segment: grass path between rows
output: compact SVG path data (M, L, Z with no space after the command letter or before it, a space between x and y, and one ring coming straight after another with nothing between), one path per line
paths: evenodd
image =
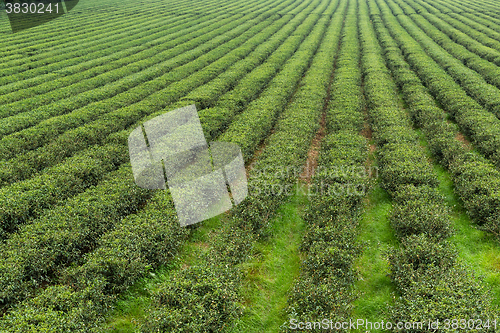
M301 239L306 226L302 216L302 211L308 200L305 194L298 191L289 202L281 207L273 220L269 238L259 240L255 246L253 258L241 265L245 278L241 291L245 313L228 333L245 332L279 332L280 327L286 320L284 310L287 304L288 292L299 274L301 257L299 251ZM359 297L354 303L353 320L362 319L372 322L387 321L387 312L394 303L395 289L388 275L389 269L386 253L389 247L399 246L388 218L392 209L392 199L376 181L366 198L364 215L359 227L359 240L363 245L363 254L356 260L355 265L359 278L354 287ZM452 223L457 233L449 239L458 249L459 259L472 267L477 274L483 276L486 284L491 288L495 305L500 307L500 245L491 234L474 228L460 200L453 190L453 183L448 172L434 161L433 166L438 176L440 193L445 196L447 203L452 210ZM112 333L131 333L145 317L145 311L151 302L150 296L162 282L168 279L172 271L182 269L181 265L194 265L204 250L211 231L219 227L224 221L225 215L205 221L193 228L189 241L184 246L175 260L146 277L131 288L117 304L117 308L108 321ZM421 145L427 149L427 143L422 133L417 130ZM427 150L428 158L432 157Z
M358 273L358 280L353 287L358 297L355 302L351 320L355 321L361 319L372 322L386 321L386 312L394 303L394 287L388 275L389 267L386 254L389 248L398 244L388 218L392 210L392 200L389 195L381 186L378 178L373 178L374 183L365 200L365 211L363 217L358 226L359 230L358 240L363 248L362 254L355 262L355 268ZM375 153L373 151L368 158L376 168Z
M270 237L266 239L261 239L256 243L254 257L242 265L245 276L245 282L242 288L242 295L245 301L245 315L237 321L235 327L228 332L234 333L243 332L247 333L258 332L274 333L279 331L280 326L284 324L286 320L284 309L286 308L288 292L299 274L301 260L299 252L300 243L305 229L305 222L302 218L302 211L308 200L304 193L296 193L289 202L281 206L271 224Z

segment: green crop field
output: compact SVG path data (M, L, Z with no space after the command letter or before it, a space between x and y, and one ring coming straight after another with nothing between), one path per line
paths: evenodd
M227 332L500 332L500 2L496 0L91 0L67 0L68 12L52 21L13 33L7 12L10 0L0 2L0 332L32 333L45 332ZM136 185L129 153L129 135L148 120L195 103L206 141L232 142L240 147L247 172L248 197L231 210L196 224L181 228L171 190L147 190Z

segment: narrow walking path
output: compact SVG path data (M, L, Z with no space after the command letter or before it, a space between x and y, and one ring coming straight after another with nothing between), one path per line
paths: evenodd
M386 254L389 248L397 245L397 241L390 223L389 218L392 208L392 200L387 192L377 182L370 191L365 201L365 213L362 220L359 225L359 234L358 241L363 245L363 253L354 264L358 273L358 279L354 287L358 297L354 303L354 307L352 315L352 320L362 319L372 322L379 322L387 318L385 311L393 305L393 297L395 290L394 286L389 276L389 264L386 258Z
M272 238L265 240L260 240L255 246L255 254L253 258L242 265L245 276L245 283L241 289L245 300L244 306L249 311L235 323L235 327L228 332L234 333L241 332L264 332L269 333L278 332L280 327L286 321L284 310L287 304L287 294L299 272L300 264L299 248L305 225L301 215L302 208L307 203L307 196L299 192L286 204L281 207L273 222L270 233Z

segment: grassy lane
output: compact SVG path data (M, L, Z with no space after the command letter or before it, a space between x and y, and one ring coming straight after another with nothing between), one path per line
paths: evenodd
M299 193L291 198L290 202L282 206L273 220L270 232L275 236L269 241L261 240L255 244L255 253L252 259L242 265L242 269L246 279L245 292L242 296L245 302L244 306L251 310L235 323L235 328L228 332L277 332L285 320L283 309L286 307L287 292L298 274L300 265L299 246L301 238L305 225L300 213L308 198L303 194ZM185 267L197 264L206 248L211 235L210 231L218 229L226 216L218 216L195 226L189 238L175 260L153 273L134 285L116 304L116 309L110 317L106 326L113 333L132 333L145 320L145 311L151 304L151 295L157 290L157 286L168 280L171 272L179 269L181 265Z
M252 333L264 332L268 333L277 332L286 319L284 311L287 304L287 294L299 272L300 266L299 246L305 227L305 223L302 217L302 210L307 201L307 196L300 192L291 198L290 202L282 206L271 224L270 233L274 236L266 241L261 239L255 245L253 258L242 265L245 278L245 284L241 289L245 291L242 296L244 300L244 305L249 311L235 323L235 327L228 332L235 333L241 332Z
M392 201L389 195L379 184L375 184L368 195L365 205L365 213L362 220L359 225L359 235L358 240L363 246L363 253L355 263L356 270L359 272L357 281L354 288L358 294L358 298L354 303L354 307L352 315L352 320L361 319L365 319L371 322L386 320L386 310L394 304L393 293L396 291L389 277L389 265L386 257L386 253L389 248L395 246L397 242L388 218L392 209Z
M500 249L494 236L490 233L476 229L473 225L464 208L460 200L453 190L453 183L448 172L438 164L434 164L434 168L437 174L440 183L439 188L440 192L446 197L446 202L452 209L452 223L456 230L456 234L449 239L457 247L459 254L459 260L461 259L474 269L474 271L483 276L486 283L491 289L493 298L492 305L498 307L500 306Z

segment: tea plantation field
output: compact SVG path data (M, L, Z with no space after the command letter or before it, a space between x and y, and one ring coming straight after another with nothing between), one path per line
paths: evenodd
M13 33L2 2L0 25L0 332L336 332L500 332L500 7L497 0L121 0L81 0L66 14L45 24ZM170 191L143 189L135 184L128 147L129 133L145 122L169 111L195 103L206 139L238 144L245 162L249 193L243 202L226 213L194 225L181 228Z

